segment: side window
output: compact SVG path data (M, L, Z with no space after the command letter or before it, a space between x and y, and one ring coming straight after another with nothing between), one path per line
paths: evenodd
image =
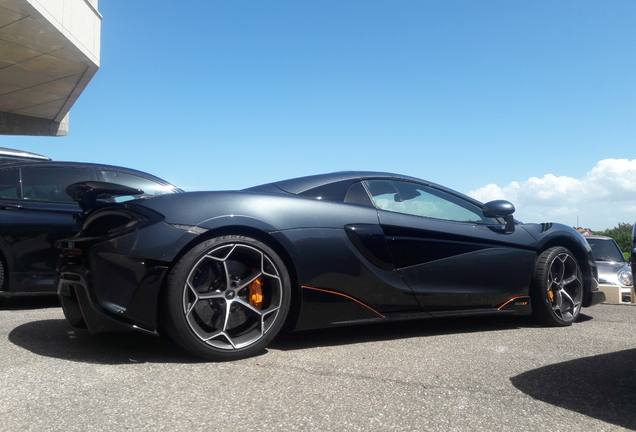
M355 204L363 205L373 207L373 203L372 203L369 195L364 187L361 182L356 182L350 186L345 197L344 202L348 203Z
M90 180L91 178L89 170L85 168L80 168L66 167L62 168L54 167L34 167L32 168L22 168L22 181L23 199L30 200L73 203L74 202L66 192L66 187L77 182Z
M0 171L0 198L20 198L18 193L19 189L18 169L11 169L9 170L4 170Z
M414 183L398 181L371 180L364 182L371 194L375 206L380 209L388 211L444 220L485 224L496 224L497 220L484 217L481 208L461 198L433 188Z
M123 173L114 171L100 170L106 182L114 183L138 189L143 190L145 195L152 195L152 196L175 192L174 191L173 187L162 185L151 180L127 173Z
M351 181L342 181L324 185L307 190L301 193L300 195L310 197L332 201L339 202L343 202Z
M332 201L363 205L373 207L373 204L370 199L368 194L360 181L349 180L332 183L307 190L299 195Z

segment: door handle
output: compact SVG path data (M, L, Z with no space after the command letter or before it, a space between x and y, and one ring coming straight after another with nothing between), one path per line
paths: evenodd
M23 205L13 204L0 204L0 210L19 210L24 209L24 206Z

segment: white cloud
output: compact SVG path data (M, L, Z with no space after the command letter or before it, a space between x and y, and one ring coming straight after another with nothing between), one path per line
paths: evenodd
M583 179L547 174L541 178L533 177L523 182L513 182L503 187L491 184L469 192L469 195L483 202L495 199L505 199L511 201L517 209L515 217L520 220L530 222L558 222L573 226L577 224L595 230L601 230L614 227L620 222L634 223L636 219L636 160L618 159L605 159L598 162Z

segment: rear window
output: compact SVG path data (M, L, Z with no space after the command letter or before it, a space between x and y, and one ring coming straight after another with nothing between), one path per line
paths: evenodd
M18 169L12 169L10 170L6 170L0 171L0 198L19 198L19 190L18 186L19 184Z
M65 168L53 167L22 168L22 185L23 199L28 200L74 203L72 199L66 192L66 188L71 184L83 181L87 181L91 179L90 173L89 169L85 168L63 167Z

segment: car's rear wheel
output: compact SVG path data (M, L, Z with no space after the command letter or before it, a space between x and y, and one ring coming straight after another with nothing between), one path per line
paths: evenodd
M542 325L551 326L567 326L572 324L578 317L581 309L583 297L583 281L581 269L574 255L567 249L563 247L553 247L540 254L536 261L532 280L531 295L534 319Z
M3 257L1 255L0 257L0 290L5 290L5 286L4 286L6 275L4 274L6 274Z
M77 299L75 291L73 290L70 297L65 295L58 295L59 300L62 307L63 314L68 322L72 327L79 328L87 328L87 325L80 308L79 303Z
M251 356L264 349L279 331L284 322L289 309L291 292L288 273L282 260L270 247L255 239L243 236L223 236L206 241L196 246L181 258L169 275L163 300L163 328L171 339L189 352L209 360L218 361L239 359Z

